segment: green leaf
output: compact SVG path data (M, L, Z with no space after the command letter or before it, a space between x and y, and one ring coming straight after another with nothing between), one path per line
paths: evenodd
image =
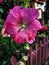
M45 37L46 36L45 33L43 33L37 36L41 37Z
M3 13L3 8L0 8L0 12Z

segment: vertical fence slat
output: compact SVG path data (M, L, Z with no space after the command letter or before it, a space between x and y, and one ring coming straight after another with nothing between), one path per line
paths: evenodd
M39 55L38 52L39 48L38 50L38 44L36 43L35 47L36 51L35 55L36 53L36 65L38 65L38 58L39 60L38 55Z
M44 63L46 60L46 41L44 44Z
M42 40L40 44L41 48L41 63L44 63L44 44L42 44Z
M49 40L47 41L48 47L48 58L49 56Z
M47 60L48 56L48 46L47 42L44 43L45 47L45 62Z
M33 56L32 58L32 48L30 48L30 65L34 65L32 63Z
M36 65L40 65L41 63L41 47L38 47L38 43L36 46Z
M49 49L49 39L47 42L48 46L48 51Z
M46 60L46 50L47 40L44 36L43 40L44 46L44 63Z
M36 51L35 49L32 53L32 57L33 57L32 61L32 65L36 65Z
M37 51L37 65L40 65L41 63L41 49L40 47Z

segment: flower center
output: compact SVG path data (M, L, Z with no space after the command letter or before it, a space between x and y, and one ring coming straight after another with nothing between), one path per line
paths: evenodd
M25 30L26 26L24 24L20 26L22 27L20 28L24 28Z
M26 28L26 24L22 23L20 25L21 29L25 29Z

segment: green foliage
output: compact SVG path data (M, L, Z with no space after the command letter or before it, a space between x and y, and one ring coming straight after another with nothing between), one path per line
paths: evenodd
M3 9L1 8L0 7L0 12L3 13Z

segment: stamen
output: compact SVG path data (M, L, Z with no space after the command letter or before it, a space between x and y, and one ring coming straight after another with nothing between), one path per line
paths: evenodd
M25 25L24 24L20 27L25 28Z

